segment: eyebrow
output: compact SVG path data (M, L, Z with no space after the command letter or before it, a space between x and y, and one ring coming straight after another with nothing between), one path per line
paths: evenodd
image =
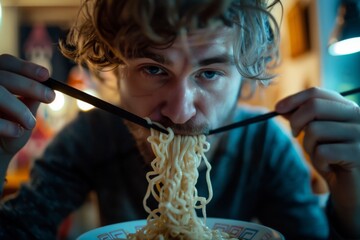
M213 64L227 64L234 65L234 59L233 55L227 54L220 54L220 55L202 59L196 64L199 66L205 66ZM169 59L162 55L158 54L149 51L145 51L138 57L142 57L151 59L154 61L164 65L174 65L174 63Z
M208 58L203 59L199 61L198 65L200 66L204 66L214 64L219 64L217 63L224 64L228 64L233 65L234 63L234 57L232 55L226 54L222 54L220 55Z
M137 57L146 58L148 58L153 60L154 61L164 65L173 65L173 62L169 60L169 59L162 55L158 54L149 51L145 51Z

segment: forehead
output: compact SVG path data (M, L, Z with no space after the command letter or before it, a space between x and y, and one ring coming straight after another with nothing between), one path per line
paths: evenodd
M169 57L173 56L175 58L185 54L189 57L196 59L197 58L201 58L205 56L210 56L220 54L227 54L232 55L233 51L233 47L234 34L232 28L222 27L216 28L210 28L195 30L188 33L181 33L170 47L164 49L154 48L149 48L150 52L167 55Z
M234 34L233 35L234 29L226 27L207 27L209 28L201 29L193 30L193 31L186 33L184 32L179 34L173 45L174 47L183 45L183 41L185 41L190 45L194 46L198 45L215 44L222 44L228 42L232 42Z
M210 28L195 30L188 33L180 33L174 42L172 46L174 48L204 48L211 47L211 48L224 46L229 47L233 43L234 35L232 29L225 27L219 27L217 28Z

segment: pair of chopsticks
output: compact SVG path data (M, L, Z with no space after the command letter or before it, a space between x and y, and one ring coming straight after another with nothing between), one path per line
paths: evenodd
M49 79L41 83L47 86L54 90L61 92L67 95L88 103L98 108L114 114L119 116L124 119L128 120L139 125L149 129L152 128L159 131L167 134L168 132L167 130L157 125L149 123L147 120L134 114L116 106L86 93L68 85L49 77Z
M212 130L209 131L208 135L214 134L222 132L232 130L230 129L238 128L244 126L262 121L264 121L279 115L279 113L275 111L273 111L268 113L257 116L247 119L228 125ZM360 87L350 90L339 93L343 96L346 96L360 92Z
M141 126L149 129L152 128L166 134L169 132L167 130L155 124L150 123L145 119L123 109L109 103L93 96L54 79L50 78L49 79L41 83L53 89L61 92L67 95L88 103L98 108L109 112L119 116L124 119L128 120ZM207 135L228 131L232 129L267 120L274 117L280 114L274 111L273 111L268 113L257 116L247 119L209 131ZM351 90L339 93L343 96L346 96L360 92L360 88L356 88Z

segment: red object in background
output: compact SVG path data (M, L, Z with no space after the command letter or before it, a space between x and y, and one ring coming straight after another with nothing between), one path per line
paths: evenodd
M41 155L47 144L54 134L52 129L48 126L46 122L42 117L37 117L37 124L31 135L30 139L26 145L20 150L14 158L16 170L29 170L31 164L33 160Z

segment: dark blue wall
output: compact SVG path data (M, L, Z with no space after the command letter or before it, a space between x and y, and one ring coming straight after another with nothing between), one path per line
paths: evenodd
M337 9L340 3L340 0L317 0L317 6L319 27L320 55L320 63L321 67L320 74L323 87L339 91L343 91L355 87L360 87L360 52L354 54L341 56L331 56L327 50L327 44L333 28L338 10ZM359 95L348 97L360 103L360 93Z

